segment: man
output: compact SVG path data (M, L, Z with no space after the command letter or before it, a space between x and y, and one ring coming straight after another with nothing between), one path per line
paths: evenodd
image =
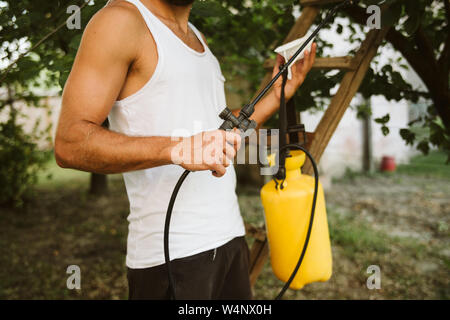
M244 239L245 230L235 193L236 181L234 169L230 163L240 146L240 136L235 132L225 132L217 130L221 123L218 114L225 107L224 80L217 60L209 49L203 36L188 20L193 0L117 0L111 2L94 16L85 30L77 56L63 94L62 108L55 143L55 158L61 167L107 174L123 173L130 204L129 227L126 262L128 269L129 299L169 299L168 282L164 263L163 242L164 219L171 193L181 173L186 169L196 172L188 177L179 194L172 216L170 251L178 299L251 299L248 269L248 249ZM256 105L252 118L261 126L279 107L280 84L278 80L274 90ZM314 61L316 48L314 44L311 53L293 67L293 78L287 83L286 92L287 98L291 97L304 80ZM108 116L110 124L109 130L100 126ZM275 74L283 58L278 57Z

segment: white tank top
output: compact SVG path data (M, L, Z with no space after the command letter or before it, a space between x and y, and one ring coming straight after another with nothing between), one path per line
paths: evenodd
M189 25L203 45L204 52L200 53L190 48L160 20L138 0L126 0L137 7L144 19L156 43L158 55L158 61L156 69L150 80L139 91L120 101L116 101L109 115L110 129L131 136L189 136L204 131L217 129L223 121L217 116L226 105L224 89L224 78L217 60L204 42L200 33L190 22ZM174 207L170 231L170 258L175 259L185 257L221 246L233 238L246 234L235 191L236 185L236 176L232 164L222 178L213 177L210 171L193 172L188 176L180 190ZM163 243L164 222L171 193L184 169L177 165L167 165L154 168L126 173L123 174L130 205L126 265L131 268L145 268L164 264Z

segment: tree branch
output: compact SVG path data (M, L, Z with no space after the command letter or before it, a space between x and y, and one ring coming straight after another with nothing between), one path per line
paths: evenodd
M3 73L0 78L0 84L4 81L8 74L15 65L24 57L28 54L33 51L48 39L55 34L62 28L66 26L67 21L72 18L81 11L84 7L88 5L90 1L87 1L82 4L79 11L75 12L68 18L49 33L47 34L42 38L35 44L30 48L18 56L18 58L12 62L4 69Z
M405 93L414 94L420 96L424 98L429 99L430 97L430 93L426 91L410 90L400 90L402 89L398 90Z
M416 50L413 46L410 41L399 32L391 28L387 35L386 34L386 39L391 43L396 50L400 52L403 56L417 73L420 77L430 92L432 96L436 96L437 92L441 86L440 83L441 76L440 75L442 71L438 69L429 67L429 63L435 63L434 58L432 61L424 60L420 52Z
M443 0L444 2L444 6L446 14L447 19L447 23L450 24L450 4L449 0Z
M430 65L434 68L437 73L438 71L437 60L435 57L433 47L422 27L423 26L419 26L415 34L414 35L414 40L419 49L425 57L425 58Z
M350 6L343 9L351 19L352 19L357 23L363 25L365 25L369 16L364 9L358 6Z
M423 57L414 47L412 43L398 31L393 28L390 28L385 38L393 45L396 50L400 52L421 78L429 90L432 90L433 85L435 84L436 74L424 62ZM351 6L344 9L347 14L351 19L360 24L365 25L369 16L364 9L364 8L356 6Z
M445 81L445 83L449 83L450 61L450 8L450 4L449 0L443 0L446 14L447 22L447 38L444 47L443 51L438 60L438 66L444 70L444 77L443 81Z

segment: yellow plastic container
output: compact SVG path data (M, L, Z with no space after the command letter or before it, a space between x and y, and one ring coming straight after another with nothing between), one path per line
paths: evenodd
M305 160L304 152L297 150L290 152L291 157L286 157L286 178L283 189L276 189L273 179L261 188L261 198L265 213L266 226L269 245L272 269L275 275L282 281L287 282L297 263L304 245L310 218L314 189L314 177L302 174L300 169ZM326 281L331 277L332 269L332 258L323 188L319 182L319 188L312 230L309 243L301 266L289 288L299 290L306 284L313 282L321 282Z

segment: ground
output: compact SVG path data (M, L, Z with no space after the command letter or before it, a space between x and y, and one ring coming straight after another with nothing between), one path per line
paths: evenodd
M333 181L332 187L326 192L327 209L333 252L333 276L328 282L311 284L296 292L288 291L284 298L292 299L450 299L450 167L443 164L445 160L443 155L436 153L428 157L419 156L409 165L401 166L395 174L378 173L366 175L349 171L344 178ZM121 176L110 176L110 195L96 198L87 196L89 174L60 169L52 162L47 172L43 173L36 191L22 209L0 208L0 299L127 299L126 269L125 264L128 204ZM242 212L247 221L262 226L263 218L258 189L239 188L239 199ZM272 299L283 284L272 275L269 260L254 288L255 299ZM82 269L81 290L67 290L66 283L69 276L66 272L68 265L78 265ZM381 269L381 289L368 290L366 283L368 276L367 267L375 264ZM45 180L46 173L54 173L51 180Z

